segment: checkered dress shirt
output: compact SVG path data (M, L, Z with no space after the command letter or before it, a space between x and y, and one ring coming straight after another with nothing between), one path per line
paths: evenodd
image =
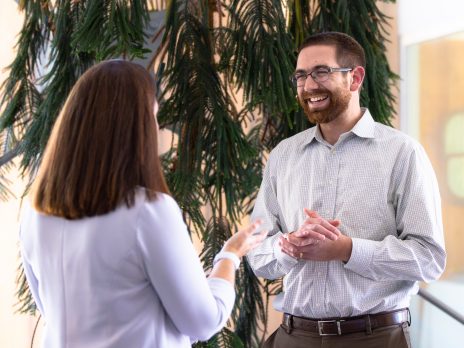
M375 122L366 108L362 117L351 131L341 135L337 143L332 146L323 139L318 127L311 128L281 142L270 154L251 219L262 218L269 229L268 238L246 256L256 275L269 279L284 277L284 291L274 300L274 307L279 311L310 318L331 318L381 312L409 306L410 296L418 291L417 281L432 281L440 276L445 266L446 256L444 245L440 197L436 178L429 160L422 146L410 137L390 127ZM282 233L296 231L305 219L304 207L317 211L324 218L341 220L340 231L353 239L351 259L345 264L340 261L316 261L298 260L280 251L278 240Z

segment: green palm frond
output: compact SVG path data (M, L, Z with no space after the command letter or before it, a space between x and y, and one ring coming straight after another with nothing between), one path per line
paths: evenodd
M18 300L17 307L17 312L24 314L35 315L37 310L36 305L32 297L27 281L24 270L21 263L18 268L17 279L16 278L17 285L17 289L16 296Z
M77 27L72 31L72 39L71 46L77 48L81 52L85 52L94 55L98 61L111 57L121 56L131 59L138 57L142 57L150 51L144 47L144 40L146 36L145 29L149 21L149 16L148 3L143 1L116 1L94 0L93 1L77 2L76 6L82 7L75 13L76 19L83 19L75 22Z
M229 8L230 18L229 30L225 38L225 45L226 49L223 53L223 59L229 61L229 79L235 83L236 88L243 88L245 99L261 109L266 107L272 115L276 113L285 115L295 108L289 77L294 69L295 51L290 35L286 31L281 1L272 0L233 0Z
M294 69L295 55L290 54L295 51L291 39L285 29L285 20L283 15L281 2L273 0L233 0L230 7L230 35L226 36L226 50L231 53L225 56L230 62L231 79L234 79L237 88L243 88L245 98L249 101L253 100L268 104L271 112L284 112L294 109L293 96L290 92L291 83L288 79Z
M13 197L15 196L9 188L12 183L6 176L7 170L10 168L6 167L0 167L0 201L6 201Z
M26 2L23 6L25 13L25 20L17 44L17 53L15 59L7 68L10 72L8 77L1 86L2 96L0 107L2 111L0 118L0 134L6 135L0 138L0 143L2 158L1 168L25 150L25 146L20 146L19 139L23 140L25 130L34 118L42 100L41 96L36 87L35 83L38 78L37 71L44 48L50 34L50 28L48 24L50 13L49 8L37 2Z
M199 342L193 345L193 348L243 348L244 346L240 339L234 332L229 329L225 328L225 329L213 336L209 341L205 342Z
M100 0L90 1L71 2L67 0L61 0L56 3L54 11L50 15L50 21L53 25L53 32L49 41L41 44L50 50L48 68L48 72L41 77L40 82L43 88L42 94L43 100L26 131L24 147L25 151L22 164L25 168L37 167L56 118L69 92L76 81L87 69L97 61L113 57L126 56L131 58L141 56L147 51L143 49L144 39L144 29L149 19L146 6L139 2L125 1L109 2ZM104 36L90 25L93 21L97 23L97 28L106 30ZM83 30L89 30L90 34L82 34ZM105 15L97 16L98 11L102 11Z
M70 45L71 35L75 27L74 16L74 12L79 10L76 6L72 7L68 1L58 1L56 5L55 12L50 15L50 19L53 24L53 33L50 41L43 43L43 49L50 49L49 57L50 61L47 65L49 71L39 78L39 82L42 89L41 96L42 94L41 102L26 129L24 137L24 150L22 163L22 167L33 171L34 173L39 163L49 137L52 128L58 114L69 92L77 79L95 60L85 55L81 57L75 53Z
M204 265L205 270L208 272L212 269L213 265L213 261L216 254L220 251L224 244L226 240L232 236L232 232L229 224L227 220L224 216L214 216L209 220L207 225L202 236L202 242L204 243L204 247L200 255L201 260Z
M19 150L18 145L15 146L11 144L14 135L10 129L0 132L0 144L2 144L2 148L0 148L0 201L6 201L14 196L13 192L9 188L12 184L11 180L7 178L8 172L12 166L11 159L14 158Z
M234 112L233 103L217 71L212 43L207 11L200 11L190 6L178 6L174 0L166 16L173 20L166 22L166 31L162 45L169 47L165 65L165 71L162 81L164 91L162 96L164 100L159 115L160 125L175 130L177 135L176 158L176 171L180 177L192 177L200 182L207 203L220 215L225 214L235 222L242 214L241 207L241 199L249 193L256 190L256 186L250 188L249 182L258 184L254 178L254 174L246 169L257 157L258 151L247 139L243 131L242 126ZM181 190L178 197L181 201L184 195ZM176 36L169 35L176 31ZM223 208L223 195L225 204Z
M178 203L184 218L191 231L195 232L198 234L205 229L206 223L205 218L201 210L205 203L205 199L202 190L201 183L195 177L184 171L177 170L176 165L178 162L176 155L177 149L174 145L168 152L161 157L167 184L173 196Z
M237 296L235 309L232 315L235 323L235 331L242 341L245 347L259 347L262 339L258 334L259 328L263 329L267 321L267 308L263 299L263 295L264 289L259 279L254 274L246 259L244 258L241 271L236 282L236 286Z
M310 24L311 18L310 14L312 13L311 6L311 1L303 0L287 0L288 15L287 18L288 25L287 26L289 31L294 39L294 43L296 48L298 48L306 37L306 31Z

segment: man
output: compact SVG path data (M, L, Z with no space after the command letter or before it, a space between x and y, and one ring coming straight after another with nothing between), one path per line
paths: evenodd
M440 276L445 266L446 255L444 245L439 192L435 175L423 148L416 141L396 130L375 122L367 109L360 107L360 92L365 74L365 57L363 48L351 37L342 33L328 32L311 36L301 45L294 77L299 102L307 116L316 126L283 141L270 153L252 218L261 217L269 226L269 234L264 243L248 254L248 260L256 275L269 279L284 277L284 291L274 300L274 308L284 313L282 326L270 336L265 345L269 348L318 347L355 347L409 347L409 304L411 295L417 293L419 281L432 281Z

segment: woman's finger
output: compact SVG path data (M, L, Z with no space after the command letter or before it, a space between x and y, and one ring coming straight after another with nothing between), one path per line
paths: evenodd
M262 220L259 219L257 220L244 229L238 232L242 232L248 235L251 235L257 232L259 228L262 224ZM261 231L258 231L260 232L256 234L260 234Z

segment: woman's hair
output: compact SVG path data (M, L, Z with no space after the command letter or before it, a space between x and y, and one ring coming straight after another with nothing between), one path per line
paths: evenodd
M154 200L157 192L169 193L161 168L158 152L158 126L154 115L155 97L155 85L153 79L145 69L137 64L121 60L110 60L95 65L83 74L72 89L56 122L46 148L40 168L32 189L32 198L34 207L41 212L70 219L76 219L108 213L124 202L128 207L133 206L137 187L145 188L147 199Z

